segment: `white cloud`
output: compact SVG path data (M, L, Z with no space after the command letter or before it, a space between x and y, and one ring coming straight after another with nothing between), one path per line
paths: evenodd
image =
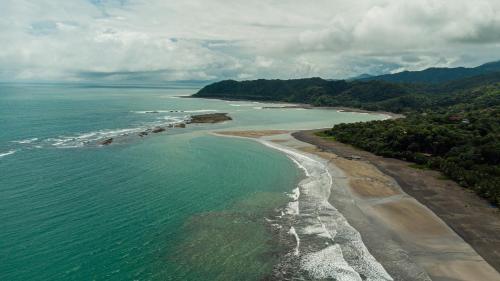
M309 76L332 78L346 77L364 72L374 73L439 66L473 65L499 58L500 38L500 2L496 0L457 1L435 0L372 0L350 1L346 0L288 1L273 0L261 1L186 0L182 1L164 0L0 0L0 80L31 79L63 80L68 79L130 79L134 76L164 80L194 79L255 78L285 78Z

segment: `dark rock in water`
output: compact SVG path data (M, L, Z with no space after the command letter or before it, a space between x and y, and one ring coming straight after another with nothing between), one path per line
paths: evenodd
M233 119L226 114L228 113L212 113L210 114L195 115L191 117L190 123L218 123L231 120Z
M180 124L175 124L174 127L177 128L185 128L186 126L186 124L184 123L178 123Z
M145 131L141 132L138 134L141 138L142 137L147 136L149 133Z
M166 131L166 129L162 127L155 127L152 131L152 133L159 133L165 131Z
M113 138L109 138L107 139L106 139L100 142L101 145L109 145L113 142Z
M147 111L144 113L148 113L153 114L154 113L155 114L160 112L156 111Z

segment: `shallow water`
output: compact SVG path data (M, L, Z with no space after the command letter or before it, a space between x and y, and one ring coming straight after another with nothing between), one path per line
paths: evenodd
M252 141L211 136L208 131L218 129L283 129L328 127L335 123L371 120L380 116L336 112L329 110L262 109L266 104L247 102L231 102L176 97L194 93L197 89L182 87L160 88L132 88L90 87L82 85L24 85L0 84L0 221L0 280L257 280L269 274L281 250L273 241L265 219L286 202L287 196L304 175L286 155ZM145 129L176 122L199 112L228 112L235 121L212 125L192 125L185 129L171 129L164 133L140 137L136 134ZM100 140L113 136L115 143L105 147L97 145Z
M329 201L331 189L334 180L328 168L328 161L309 154L301 153L294 149L267 141L260 141L265 145L285 153L296 162L299 167L304 170L306 177L298 183L297 194L285 209L287 215L282 216L278 221L282 225L289 227L296 241L296 248L278 262L281 272L287 272L292 275L285 280L314 280L377 281L389 281L393 280L378 261L371 255L363 242L360 233L350 225L344 217ZM280 272L275 273L280 277ZM343 171L336 171L337 174Z

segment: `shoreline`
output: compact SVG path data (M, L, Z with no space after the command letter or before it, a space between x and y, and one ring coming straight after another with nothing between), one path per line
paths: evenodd
M332 192L330 188L338 171L333 176L325 160L315 155L304 153L288 142L294 142L289 131L269 130L267 131L229 131L214 132L215 135L234 138L251 139L269 148L280 151L293 161L297 167L305 173L305 177L296 185L288 196L292 199L285 208L281 210L282 214L272 223L280 225L279 229L285 228L289 242L295 244L291 251L281 256L279 263L274 265L274 269L270 280L287 280L297 278L301 280L322 280L326 278L332 278L336 280L352 280L356 281L369 280L393 280L382 266L370 253L363 242L360 233L348 223L347 219L327 200Z
M321 107L308 105L304 105L298 104L300 105L294 105L282 107L264 107L264 109L298 109L296 108L305 109L313 109L330 110L334 110L338 112L344 112L361 113L373 115L383 115L388 116L388 119L392 119L405 118L405 115L386 111L371 111L357 108L347 107Z
M269 142L298 151L302 154L323 159L334 179L328 200L361 235L364 243L370 252L395 280L485 280L500 280L500 273L484 260L488 258L476 243L472 243L451 225L441 212L437 212L416 194L407 191L407 181L401 181L401 177L408 176L402 173L398 178L388 171L391 167L380 167L359 151L355 151L358 155L362 155L362 161L348 160L355 150L336 151L320 142L321 138L312 135L312 131L290 131L273 130L265 131L215 132L219 135L230 136ZM422 177L417 175L416 179L421 181ZM494 228L490 235L497 233ZM434 204L444 204L441 200ZM456 208L448 212L457 212ZM493 244L489 248L497 249ZM485 259L476 252L481 252ZM448 194L450 198L456 194Z
M410 162L378 156L342 143L323 139L313 134L316 130L293 132L293 137L316 147L319 153L324 154L328 157L336 157L336 165L343 161L349 169L361 171L369 167L390 181L384 186L379 186L369 181L364 182L353 175L352 194L357 200L358 205L365 201L371 201L366 209L379 214L373 218L389 225L390 232L405 243L409 243L408 250L415 253L423 266L430 273L434 280L438 280L444 275L469 270L469 272L462 272L463 278L451 280L500 280L500 238L498 234L500 230L500 213L483 199L452 181L440 179L440 173L432 170L420 170L409 167ZM380 200L403 194L415 201L409 204L386 203L381 207L374 207L374 200ZM421 220L423 212L431 216L425 220L439 222L443 227L427 225ZM419 245L412 241L407 241L410 236L419 236L425 240ZM489 276L471 276L472 272L490 272ZM368 187L375 187L378 194L373 195ZM360 160L349 160L353 154L359 156ZM438 233L434 233L438 228L441 229ZM396 220L400 225L394 226ZM422 223L415 227L414 223ZM367 212L367 216L373 216Z
M346 112L363 113L377 115L385 115L389 117L388 119L392 119L405 118L405 115L391 112L387 111L373 111L356 108L339 106L338 107L324 106L326 107L313 106L309 104L296 103L284 102L272 100L250 100L242 98L241 99L235 98L233 99L221 97L198 97L192 95L188 96L178 96L181 98L193 98L215 100L231 101L242 102L253 102L273 104L286 104L286 106L281 107L275 106L277 107L263 107L263 109L312 109L335 110L341 112Z

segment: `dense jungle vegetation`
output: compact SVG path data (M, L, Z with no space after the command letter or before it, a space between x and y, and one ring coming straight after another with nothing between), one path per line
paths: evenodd
M413 113L404 118L395 120L377 121L362 123L337 125L324 133L341 142L348 143L379 155L397 158L414 162L424 168L429 168L441 171L445 175L463 186L468 187L493 203L500 204L500 107L496 106L483 109L476 109L466 110L458 108L443 109L428 113ZM495 94L500 95L500 91Z

